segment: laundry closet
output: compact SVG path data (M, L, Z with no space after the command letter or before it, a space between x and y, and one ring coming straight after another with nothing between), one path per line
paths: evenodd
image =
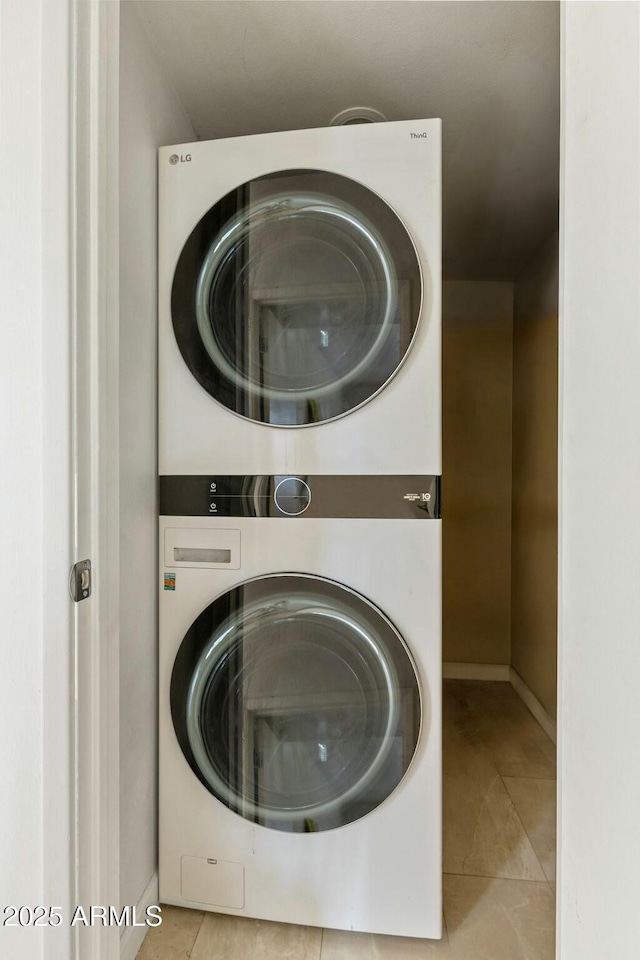
M326 126L346 107L371 107L389 121L434 117L442 120L443 232L442 339L443 728L445 937L484 937L498 914L526 898L529 911L516 935L535 960L553 957L556 669L558 206L559 154L559 4L532 2L241 2L221 0L123 0L120 5L119 155L120 227L119 430L120 516L120 901L132 905L157 897L158 528L157 391L157 148L166 145ZM337 939L325 957L349 956L350 942ZM133 959L133 939L122 943Z

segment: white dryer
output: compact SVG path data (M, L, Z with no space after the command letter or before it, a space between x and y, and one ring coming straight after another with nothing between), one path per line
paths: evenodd
M437 938L441 936L441 532L438 477L254 476L251 481L213 475L162 482L160 532L160 897L163 902L255 918L403 936ZM226 490L225 516L208 516L210 485Z
M159 153L159 473L165 475L200 475L217 470L243 476L261 473L437 474L441 473L441 140L439 119L302 130L165 147Z

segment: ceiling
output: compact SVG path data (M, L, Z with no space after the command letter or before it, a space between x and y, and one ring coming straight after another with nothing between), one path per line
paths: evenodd
M557 227L559 143L559 4L550 0L313 0L127 0L134 6L169 80L179 96L198 136L206 139L327 125L336 113L351 106L372 106L391 120L438 117L443 121L444 272L447 279L514 279Z

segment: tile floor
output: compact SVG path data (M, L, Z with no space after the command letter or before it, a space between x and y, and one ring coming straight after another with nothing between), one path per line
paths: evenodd
M424 941L286 925L164 906L162 925L149 931L136 960L369 960L553 960L555 932L555 748L508 683L476 681L445 681L444 712L444 891L445 934L442 941Z

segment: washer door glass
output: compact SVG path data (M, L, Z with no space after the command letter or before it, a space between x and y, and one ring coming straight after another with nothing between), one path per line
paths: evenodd
M389 796L407 771L418 742L421 712L420 693L415 666L399 633L379 610L359 595L329 580L293 574L255 578L223 595L204 610L186 634L175 661L171 684L171 705L174 728L186 760L207 789L231 810L260 825L290 832L314 832L338 827L366 815Z
M269 175L244 184L214 205L194 228L178 259L172 290L172 319L178 345L191 372L212 397L234 412L259 422L280 426L299 426L332 420L360 406L385 386L405 358L416 330L422 299L421 271L413 243L399 218L379 196L349 178L313 170L298 170Z

